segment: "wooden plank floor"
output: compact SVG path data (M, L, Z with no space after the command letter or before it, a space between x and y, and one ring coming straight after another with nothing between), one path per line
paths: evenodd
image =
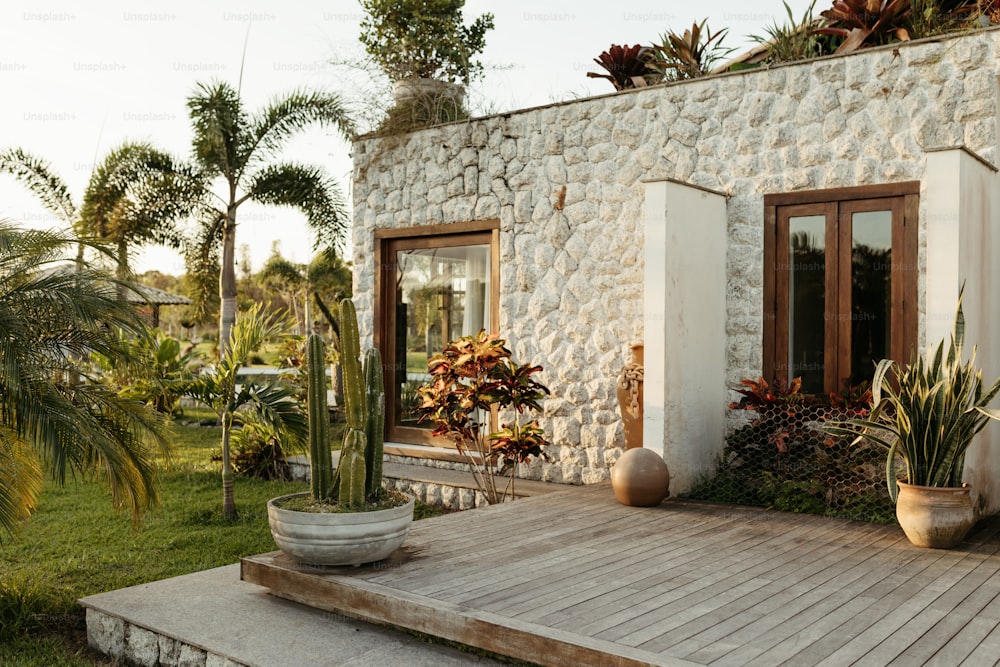
M243 579L269 587L274 594L320 608L400 626L545 665L982 665L1000 665L1000 521L982 522L958 549L945 551L912 548L898 528L746 508L670 500L653 509L620 506L607 484L571 489L502 505L416 522L403 548L387 561L358 568L312 568L297 566L276 552L243 560Z

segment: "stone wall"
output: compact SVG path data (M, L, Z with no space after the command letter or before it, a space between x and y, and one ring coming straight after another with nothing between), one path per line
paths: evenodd
M628 359L628 345L643 338L643 180L670 178L728 194L727 379L731 386L761 371L763 194L922 179L926 150L961 145L989 160L996 160L998 31L992 31L868 50L856 54L659 86L435 127L407 135L358 141L354 148L354 287L363 337L372 340L374 230L499 218L501 233L501 334L508 339L518 360L544 365L543 381L553 390L542 424L553 439L549 462L528 467L528 476L567 484L604 481L624 442L614 397L615 376Z
M88 608L86 612L89 646L120 663L142 667L242 667L242 665L225 657L127 622L121 618Z

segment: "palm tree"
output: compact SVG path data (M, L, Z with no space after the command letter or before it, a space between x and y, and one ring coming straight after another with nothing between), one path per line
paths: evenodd
M80 235L109 241L116 246L117 276L124 280L130 273L129 258L134 246L149 243L162 243L179 248L181 240L176 224L190 215L198 206L204 186L197 173L147 143L127 142L109 152L92 173L80 206L74 204L67 187L48 163L17 148L0 151L0 172L11 173L38 197L43 206L56 215L59 220Z
M238 518L233 489L233 468L230 455L230 443L233 427L239 423L255 422L262 425L277 435L300 441L305 438L307 430L306 418L300 411L295 389L290 385L279 382L265 382L252 378L241 380L239 374L241 367L247 363L250 355L268 340L283 333L287 327L282 318L266 318L261 312L260 305L256 304L240 315L233 328L231 341L213 373L201 376L189 383L181 392L208 405L216 412L222 427L223 519L234 520Z
M225 355L237 310L237 288L235 266L237 209L249 199L262 204L291 206L300 209L316 234L318 246L334 246L346 231L346 215L342 196L335 182L318 167L279 161L281 150L293 135L312 124L333 125L346 139L351 137L354 127L337 95L300 91L276 98L258 112L250 115L244 108L239 92L226 83L216 82L211 84L200 84L187 102L193 127L194 157L205 175L224 180L225 192L220 206L206 215L194 250L189 256L189 271L203 277L201 297L205 292L215 266L219 271L220 320L219 341L220 357Z
M0 222L0 530L12 534L36 506L45 466L58 483L64 482L68 471L100 473L108 480L115 506L128 506L136 518L158 500L154 483L154 455L166 453L162 421L141 402L124 398L112 387L87 380L87 366L80 361L92 353L128 359L131 350L119 333L120 329L137 336L147 331L132 307L117 298L117 280L86 265L65 268L78 239L64 232L22 230ZM102 247L89 245L100 253Z

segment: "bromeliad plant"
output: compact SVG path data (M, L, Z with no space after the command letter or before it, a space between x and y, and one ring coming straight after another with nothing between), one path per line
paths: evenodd
M541 366L519 365L512 360L512 354L505 346L505 340L481 330L477 335L463 337L451 342L427 363L431 381L419 388L420 405L416 408L421 420L434 424L433 436L450 438L467 460L476 483L489 505L513 498L517 466L535 456L543 456L542 448L550 444L535 418L522 424L521 417L528 410L541 410L540 401L551 392L531 376L542 370ZM511 420L495 432L490 432L492 414L500 411L511 411ZM508 474L508 481L500 489L496 477Z
M631 88L644 87L648 85L646 77L650 72L647 66L652 56L651 48L637 44L632 46L612 44L607 51L602 52L594 61L608 73L587 72L587 78L602 78L611 82L615 89L619 91Z
M680 34L670 31L661 37L661 43L653 46L648 68L664 81L672 81L696 78L711 73L716 63L731 53L733 49L721 46L728 29L724 29L713 33L707 26L707 18L700 23L693 23L691 28Z
M872 410L868 419L850 420L828 426L827 430L836 435L856 436L854 443L866 440L887 449L886 470L887 485L894 502L897 498L896 471L897 456L905 466L905 482L913 485L936 487L961 487L965 456L976 435L984 429L990 419L1000 420L1000 411L986 407L1000 391L1000 378L984 390L982 371L975 366L975 347L967 362L962 362L965 324L960 295L953 333L948 344L943 340L923 356L917 356L908 366L900 368L894 360L884 359L878 363L873 381Z
M332 472L332 457L330 444L325 371L325 346L321 336L314 332L308 336L307 349L309 443L312 471L311 490L314 503L338 503L342 509L363 510L367 504L377 502L382 494L382 475L384 412L384 386L380 356L377 350L369 349L361 361L359 333L355 307L349 298L341 302L340 332L341 336L341 362L343 366L345 407L347 426L336 473Z

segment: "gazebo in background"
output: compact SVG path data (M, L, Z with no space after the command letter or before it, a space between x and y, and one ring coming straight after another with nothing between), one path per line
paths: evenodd
M192 303L189 298L152 287L142 285L136 290L128 290L125 295L128 302L134 304L144 316L148 316L152 327L158 327L160 318L160 307L166 305L188 305Z

